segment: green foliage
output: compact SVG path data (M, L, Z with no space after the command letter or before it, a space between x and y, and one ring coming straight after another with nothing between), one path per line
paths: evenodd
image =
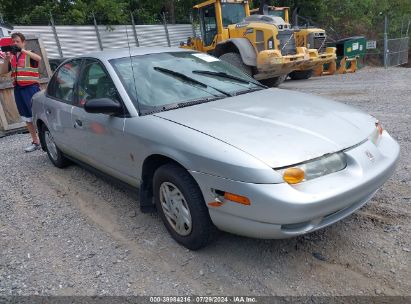
M200 0L83 0L18 0L18 7L15 1L0 1L0 17L12 24L49 24L51 12L57 24L93 24L93 13L98 23L109 25L130 23L130 14L133 14L135 22L139 24L151 24L161 22L162 13L166 12L168 23L188 23L191 10L193 5L203 2ZM384 31L384 15L388 16L390 24L390 37L399 36L402 28L404 34L407 28L408 22L411 18L411 0L405 0L276 0L267 1L269 5L286 6L291 7L291 11L297 6L301 8L300 15L309 17L336 39L349 36L360 35L365 35L370 38L381 39ZM261 4L259 0L249 1L252 8L256 8Z

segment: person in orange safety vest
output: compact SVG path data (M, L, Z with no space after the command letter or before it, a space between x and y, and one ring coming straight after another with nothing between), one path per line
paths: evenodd
M40 91L39 82L39 72L38 67L42 57L32 51L25 49L26 45L26 41L25 36L21 33L13 33L11 37L14 43L12 52L7 52L3 63L0 67L0 74L5 74L11 71L11 76L13 81L15 101L20 115L23 121L25 121L32 138L32 142L29 146L25 148L25 152L31 152L40 148L40 142L32 121L32 116L31 101L34 94Z

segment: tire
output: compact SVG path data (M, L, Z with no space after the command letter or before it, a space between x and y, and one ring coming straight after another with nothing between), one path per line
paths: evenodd
M69 165L71 163L70 162L64 155L54 142L54 139L49 130L45 125L43 125L41 135L41 139L44 143L45 148L49 158L53 165L59 168L63 168Z
M260 80L261 83L269 87L275 87L279 86L282 82L284 82L287 76L288 75L282 75L284 76L280 76L266 79Z
M314 70L309 70L305 71L294 71L289 74L289 77L293 80L299 80L310 79L308 78L312 77Z
M170 163L164 165L157 169L154 175L153 186L155 204L161 218L168 231L175 240L187 248L193 250L197 250L206 246L210 241L216 229L210 218L209 213L202 194L196 182L186 170L175 164ZM185 212L185 218L177 217ZM177 223L179 219L185 223L182 225ZM171 192L175 193L171 198Z
M241 58L240 54L232 52L228 53L226 53L220 56L219 59L228 63L236 67L242 71L246 74L252 77L252 68L244 63Z

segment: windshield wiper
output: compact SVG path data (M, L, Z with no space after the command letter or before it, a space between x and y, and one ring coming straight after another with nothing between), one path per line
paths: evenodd
M249 93L256 91L260 91L262 89L260 88L248 88L250 89L243 90L235 93L235 97L236 96Z
M226 97L220 96L214 96L216 97L211 97L205 98L195 99L183 102L178 102L170 104L168 104L160 106L153 107L152 109L148 110L144 114L144 115L153 114L160 112L172 110L180 108L187 107L203 103L205 103L225 98Z
M200 86L204 88L208 88L209 87L227 96L233 96L229 93L221 90L203 83L197 80L182 73L176 72L175 71L160 67L156 66L153 69L168 75L173 76L182 80L183 81L194 84ZM215 96L214 94L210 93L211 94Z
M208 75L212 76L216 76L229 79L248 84L251 83L263 88L267 88L267 87L257 82L247 80L243 78L239 77L223 72L219 72L204 70L193 70L192 73L195 74Z

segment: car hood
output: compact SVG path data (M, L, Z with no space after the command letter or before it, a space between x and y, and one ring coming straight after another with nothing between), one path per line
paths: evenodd
M338 151L356 145L368 137L375 128L375 118L352 107L315 96L281 89L268 89L210 102L158 113L154 115L206 134L235 147L259 159L271 167L276 168L295 164Z

